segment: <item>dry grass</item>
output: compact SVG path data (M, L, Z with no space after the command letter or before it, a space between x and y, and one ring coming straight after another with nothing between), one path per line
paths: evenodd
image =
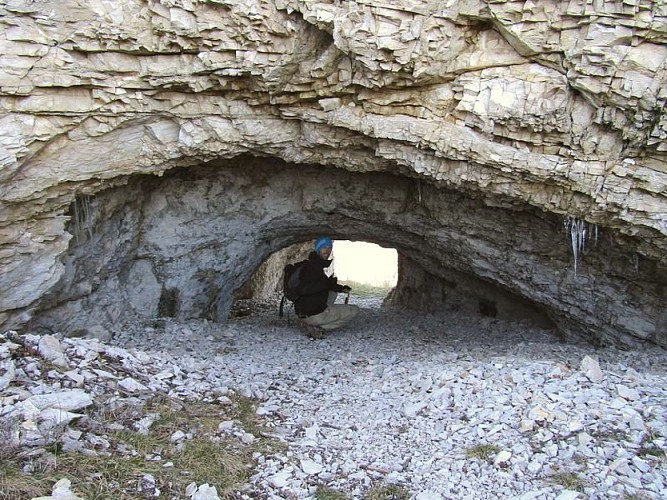
M466 458L473 458L483 460L488 460L492 456L498 453L501 450L498 446L490 444L479 444L466 450Z
M404 487L397 485L378 485L370 489L363 497L366 500L407 500L411 497L409 491ZM350 496L325 486L318 486L314 496L315 500L347 500Z
M23 473L17 465L20 460L17 453L3 453L0 457L0 499L7 500L16 500L36 497L51 491L51 486L54 482L42 477L37 477Z
M269 452L276 444L260 436L262 429L255 414L255 403L247 398L236 398L231 405L224 406L214 403L183 403L160 398L150 402L142 408L128 407L98 409L92 414L86 430L105 437L112 446L94 453L63 453L59 442L48 448L51 453L38 459L39 464L18 453L5 453L0 458L0 499L24 499L50 494L52 486L60 478L68 478L72 483L72 491L87 500L106 499L128 500L138 498L138 483L145 474L154 476L161 498L185 498L185 488L193 482L215 486L221 498L232 498L234 492L247 481L254 465L252 453L256 451ZM244 444L235 438L217 433L218 423L234 419L242 429L258 437L251 445ZM159 414L147 434L136 431L132 424L148 413ZM188 438L175 443L169 438L178 430L188 433ZM103 427L111 423L121 423L124 430L108 430ZM28 474L21 471L26 465L32 470Z
M343 493L340 492L325 486L318 486L316 491L314 495L314 500L347 500L349 497Z
M368 500L407 500L411 497L409 491L404 487L397 485L383 485L381 486L377 486L373 488L366 494L365 499Z
M584 480L575 473L571 472L559 472L554 474L550 477L550 481L554 483L562 486L566 489L581 492L583 492L586 485Z

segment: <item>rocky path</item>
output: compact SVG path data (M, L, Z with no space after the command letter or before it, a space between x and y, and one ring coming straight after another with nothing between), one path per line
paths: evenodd
M95 359L89 352L102 352L120 361L126 372L105 384L135 395L160 392L183 400L210 400L234 393L257 399L257 413L271 430L270 436L286 445L277 451L256 454L257 468L238 496L242 498L314 498L324 490L344 493L347 498L363 498L377 486L395 486L403 497L423 500L479 498L556 499L655 499L667 497L667 353L658 347L629 352L561 342L550 332L522 323L459 316L403 315L377 310L375 302L358 300L364 308L355 324L322 340L310 340L270 309L221 325L205 322L162 322L149 326L124 326L108 345L84 340L62 339L61 352L68 369L57 391L76 386L77 375L82 377L78 391L93 399L103 392L84 379L104 376L82 364L80 359ZM24 376L12 375L11 347L0 343L0 387L4 394L1 415L26 415L27 385L22 394L10 393ZM200 499L218 497L193 488L188 497ZM44 384L30 391L48 392Z

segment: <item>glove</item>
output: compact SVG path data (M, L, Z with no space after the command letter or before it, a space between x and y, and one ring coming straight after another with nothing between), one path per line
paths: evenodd
M351 291L351 287L346 285L342 285L340 288L341 293L342 292L346 292L346 293Z

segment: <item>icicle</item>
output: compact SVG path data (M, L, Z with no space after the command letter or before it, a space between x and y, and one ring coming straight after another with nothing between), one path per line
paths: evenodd
M73 219L73 231L76 241L77 245L80 241L79 232L79 220L78 199L76 196L73 205L73 210L74 214Z
M72 230L74 234L77 244L86 238L92 239L93 233L93 227L91 203L91 196L87 195L82 195L80 196L76 196L73 205Z
M587 224L584 220L580 220L569 216L564 219L564 225L566 233L570 240L574 261L574 271L576 277L578 268L578 262L580 254L582 254L584 250L589 229ZM597 225L593 225L594 240L597 242L598 236L598 229Z
M418 200L418 204L420 204L421 206L422 200L422 193L420 180L418 178L417 182Z
M578 249L579 250L577 234L577 221L572 219L570 226L570 233L571 243L574 260L574 270L575 276L577 275L578 253L579 255Z
M91 197L85 194L83 198L84 214L85 220L84 220L86 232L87 232L89 239L92 239L93 234L92 233L92 227L91 204Z

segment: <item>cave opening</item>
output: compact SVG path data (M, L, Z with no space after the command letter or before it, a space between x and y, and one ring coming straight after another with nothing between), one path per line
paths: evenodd
M334 271L340 280L354 284L359 288L368 289L368 293L376 293L383 298L396 286L398 278L398 254L395 248L386 248L371 242L362 241L338 240L334 243Z
M283 266L308 253L315 238L324 234L338 242L339 255L347 241L372 243L395 251L395 284L382 300L383 307L416 311L426 314L454 312L505 320L526 320L555 331L591 331L600 337L609 336L604 328L618 316L612 305L602 304L601 291L617 302L627 297L625 275L638 272L650 284L650 266L637 270L620 249L602 239L593 252L580 256L579 269L575 274L561 217L477 193L463 192L401 176L381 172L357 173L315 165L292 164L273 158L243 156L168 171L162 176L131 176L124 185L76 197L70 208L68 229L72 236L67 254L62 255L63 277L35 306L31 327L65 332L86 330L99 325L116 325L128 320L149 321L159 318L187 319L196 318L225 323L239 301L274 296L280 288ZM655 324L634 322L645 328L649 337ZM614 274L604 272L613 264Z

